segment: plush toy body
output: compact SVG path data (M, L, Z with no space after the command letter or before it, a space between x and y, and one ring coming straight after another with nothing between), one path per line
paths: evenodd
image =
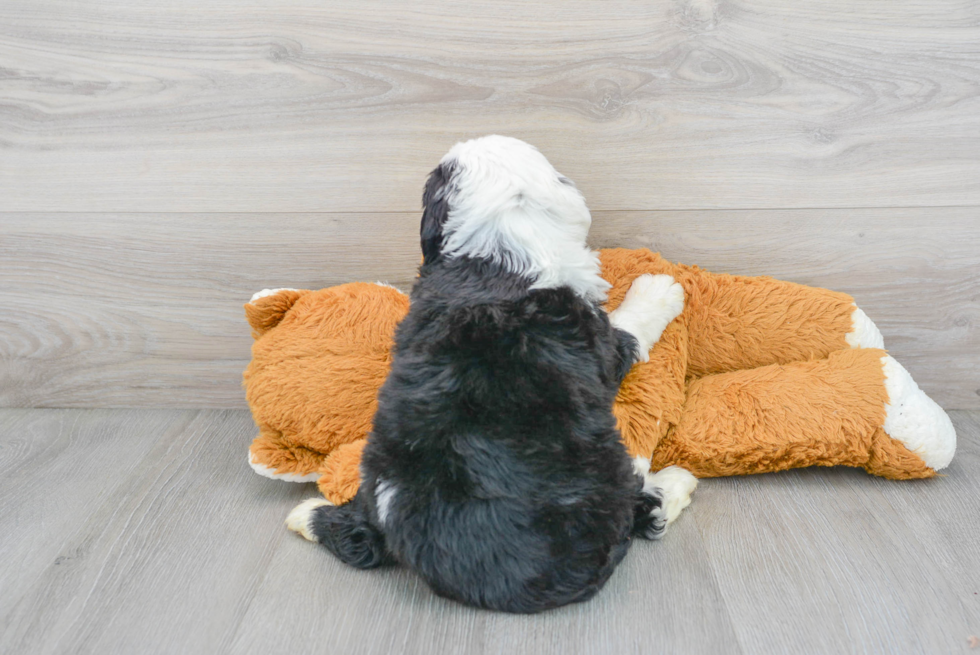
M648 250L602 250L603 276L612 284L607 309L615 309L636 277L645 273L672 275L685 289L685 309L651 350L649 362L636 364L623 382L614 409L629 455L650 458L654 470L676 463L701 477L757 473L814 465L858 466L875 475L898 479L930 477L949 463L955 450L955 432L945 412L921 391L903 367L885 353L879 331L846 294L760 277L715 275L695 267L673 264ZM357 283L316 291L281 290L257 296L245 307L255 340L252 361L245 373L247 398L260 432L250 448L250 465L263 476L294 481L318 481L321 492L336 505L351 500L359 485L358 464L376 406L376 394L387 374L394 328L408 310L408 297L389 286Z

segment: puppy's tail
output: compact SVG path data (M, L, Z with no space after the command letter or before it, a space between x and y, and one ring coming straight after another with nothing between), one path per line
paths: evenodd
M323 545L342 561L354 567L363 569L374 568L393 561L385 543L384 535L368 521L359 494L352 502L337 507L323 498L311 498L298 505L289 514L286 521L287 527L307 539Z

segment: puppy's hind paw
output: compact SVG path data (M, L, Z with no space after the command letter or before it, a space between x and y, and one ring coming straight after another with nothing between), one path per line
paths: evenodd
M316 542L317 538L313 535L311 521L316 509L320 507L333 505L332 503L322 498L310 498L296 506L287 516L286 523L288 529L299 534L308 540Z
M697 478L687 470L677 466L667 466L651 476L650 481L653 486L663 491L666 520L668 525L678 517L683 509L690 505L691 496L698 484Z
M634 528L634 533L645 538L654 540L662 538L667 528L691 502L691 495L697 485L697 479L689 472L681 467L669 466L654 474L648 473L643 474L644 481L642 491L637 505Z
M633 534L651 540L660 540L665 533L667 525L666 513L664 507L664 496L662 490L658 488L641 491L638 497L634 512Z

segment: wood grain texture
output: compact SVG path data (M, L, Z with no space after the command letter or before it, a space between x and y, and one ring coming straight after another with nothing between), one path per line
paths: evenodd
M978 205L980 193L980 6L961 0L865 3L842 0L708 0L527 3L511 0L477 4L435 0L418 3L237 0L202 5L192 0L82 3L65 0L5 0L0 10L0 209L40 211L413 211L424 175L456 140L499 131L532 141L583 189L593 208L607 210Z
M849 469L811 469L777 474L702 481L692 503L661 543L637 542L601 593L589 602L529 617L474 610L437 597L410 572L396 567L363 572L343 566L322 549L287 532L281 522L290 508L316 488L262 479L247 468L243 457L252 425L245 411L115 410L34 410L0 411L0 653L180 653L190 655L236 653L480 653L484 654L717 653L967 653L967 637L980 633L980 575L977 570L980 500L980 412L952 412L960 437L958 454L944 476L925 481L892 482Z
M721 479L702 492L697 520L741 645L752 652L822 652L831 653L966 652L967 638L980 630L980 575L974 562L980 526L973 518L980 509L976 493L977 456L980 444L976 415L953 414L959 435L959 453L941 478L897 484L850 469L810 469L738 479Z
M530 617L480 611L435 596L416 576L400 568L363 571L350 569L323 552L322 548L297 538L285 540L232 647L233 653L308 652L312 644L326 652L427 654L432 653L482 653L486 655L506 655L517 652L538 653L739 653L725 605L720 600L712 569L702 549L695 522L679 520L672 528L671 538L659 543L637 542L605 588L589 602ZM372 629L363 630L365 617L371 617Z
M128 491L127 483L141 461L158 441L171 439L188 425L193 415L193 411L143 412L126 411L114 412L5 410L0 415L0 558L0 636L12 630L9 612L22 595L39 583L44 571L70 570L90 555L92 544L85 537L85 526L90 517L98 514L100 508Z
M319 288L357 279L384 280L409 285L419 260L417 236L411 246L406 233L417 233L417 217L405 215L148 215L6 215L0 216L0 285L17 299L0 307L0 406L54 406L245 407L240 377L250 356L251 339L242 307L255 291L268 287ZM387 231L398 231L398 238L377 239Z
M419 260L417 213L369 214L15 214L0 214L0 284L8 299L0 309L0 406L97 407L245 407L240 382L252 342L241 308L254 291L268 287L318 288L355 280L385 280L409 289ZM849 292L879 325L893 354L908 368L922 387L947 408L980 408L980 216L975 208L657 212L595 212L591 241L596 246L651 247L671 259L719 272L772 276Z
M284 533L282 512L306 493L302 486L274 485L250 472L243 456L253 425L245 412L63 412L53 415L74 420L73 440L94 449L89 453L62 452L53 465L24 472L20 494L8 505L5 497L0 531L17 536L18 553L34 547L18 564L26 570L9 577L2 569L4 593L0 602L0 653L227 653L225 643L232 637ZM35 423L47 420L56 442L69 438L47 411L36 415ZM115 445L116 450L97 459L100 433L103 449ZM5 433L12 414L1 413Z

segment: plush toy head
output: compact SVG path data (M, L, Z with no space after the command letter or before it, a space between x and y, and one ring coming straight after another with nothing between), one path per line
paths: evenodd
M877 347L881 337L848 295L765 278L715 275L694 267L672 264L649 250L602 250L603 277L611 284L607 309L615 309L638 274L670 274L685 288L685 310L664 332L645 363L636 364L624 380L613 410L630 456L651 458L655 470L674 463L701 477L765 472L812 465L844 465L862 467L873 474L900 479L930 477L952 459L956 437L947 416L919 390L901 366ZM245 308L255 339L252 361L245 373L246 395L260 432L250 448L250 463L255 471L268 477L293 481L316 481L329 501L340 504L352 498L359 485L358 464L376 407L376 395L387 374L394 328L408 310L408 296L387 285L352 283L317 291L282 290L258 294ZM916 421L895 418L901 408L915 408ZM863 325L864 336L855 339L855 330Z
M393 287L377 284L353 283L316 291L283 290L254 298L245 308L255 339L252 350L253 359L244 374L246 397L261 434L251 444L249 460L254 470L264 476L294 481L318 480L324 460L340 447L363 440L369 431L376 406L376 395L390 368L390 350L395 327L408 311L408 297Z

